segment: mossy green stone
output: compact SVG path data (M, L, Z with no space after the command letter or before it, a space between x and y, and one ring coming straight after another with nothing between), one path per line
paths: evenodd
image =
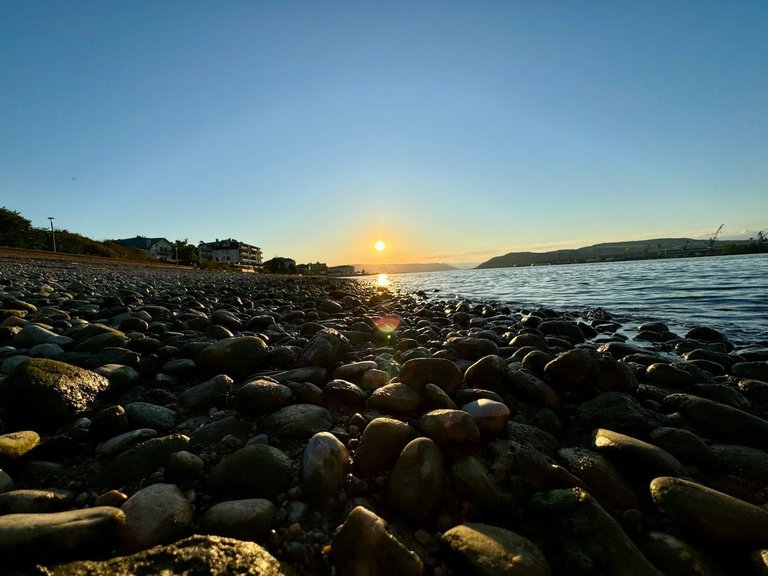
M124 332L103 324L97 323L89 324L81 328L79 327L70 330L65 334L68 336L79 342L84 341L93 337L105 334L111 334L120 336L124 338L126 337Z
M4 309L11 310L17 310L24 311L32 313L37 312L37 307L30 303L24 301L8 299L4 301Z
M128 339L126 336L121 333L115 333L109 332L101 334L80 341L74 349L75 352L98 352L110 347L121 347L125 345Z
M10 317L22 318L28 314L28 312L24 310L0 309L0 323Z
M40 435L33 431L19 431L6 434L0 435L0 459L16 460L24 456L39 444L40 440Z
M290 576L294 573L277 560L263 548L255 543L214 536L194 535L170 545L157 547L132 555L118 557L102 561L80 561L48 568L46 572L56 576L125 576L140 574L162 574L166 576L185 576L191 574L204 574L210 576L228 576L234 574L245 574L261 576Z
M99 394L109 387L108 380L94 372L66 363L49 359L33 358L17 367L6 380L4 394L9 418L12 422L47 429L52 429L71 420L91 408Z

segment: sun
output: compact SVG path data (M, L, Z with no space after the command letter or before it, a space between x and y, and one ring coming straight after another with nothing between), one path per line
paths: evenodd
M380 240L376 242L374 246L376 250L380 252L384 250L386 246L386 244L381 240Z

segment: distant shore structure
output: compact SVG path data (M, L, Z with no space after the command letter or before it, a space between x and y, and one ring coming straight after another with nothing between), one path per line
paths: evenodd
M325 274L328 269L327 263L316 262L315 263L297 264L296 268L299 273L306 274Z
M233 266L246 267L257 271L262 269L262 251L260 247L254 246L231 238L223 240L216 239L214 242L201 242L198 246L198 257L201 262L206 261L221 263Z
M355 267L351 265L340 265L338 266L332 266L327 269L327 274L330 276L355 276Z
M131 248L141 250L147 254L150 258L158 260L171 261L173 254L173 244L164 237L151 238L137 235L136 237L116 240L115 242Z
M266 261L264 264L264 268L267 272L274 273L283 273L292 274L297 272L297 268L296 261L291 258L275 256L271 259Z

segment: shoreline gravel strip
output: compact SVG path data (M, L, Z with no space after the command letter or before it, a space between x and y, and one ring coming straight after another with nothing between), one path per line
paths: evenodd
M634 338L603 309L592 310L582 320L569 313L406 294L353 281L0 258L0 557L19 574L129 574L141 564L146 573L182 574L190 570L241 574L403 575L689 574L764 573L768 568L768 457L764 435L768 427L768 350L763 342L736 348L722 333L703 327L675 335L662 323L639 327Z

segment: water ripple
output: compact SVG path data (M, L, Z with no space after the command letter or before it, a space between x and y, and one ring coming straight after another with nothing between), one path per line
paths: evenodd
M466 298L498 301L517 306L544 306L572 310L602 307L618 315L628 316L640 321L661 320L682 331L700 323L719 329L740 340L763 337L768 329L768 254L726 257L697 258L496 269L389 275L394 284L408 291L424 290L427 294L438 288L440 298Z

